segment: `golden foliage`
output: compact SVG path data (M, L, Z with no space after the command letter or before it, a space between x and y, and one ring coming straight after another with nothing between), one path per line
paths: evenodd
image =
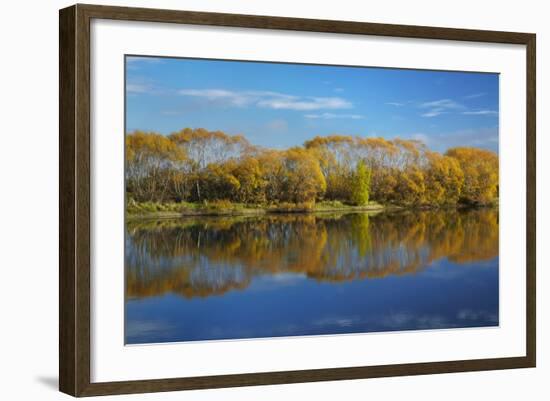
M269 205L285 202L298 203L324 200L358 204L355 192L358 165L365 164L369 178L361 192L375 202L417 206L439 206L461 204L490 204L498 198L498 156L490 151L473 148L453 148L444 155L428 150L422 142L415 140L372 138L340 135L318 136L305 142L303 147L295 147L285 150L262 149L254 147L241 135L229 135L219 131L186 128L167 137L154 133L134 132L126 136L127 186L128 197L137 201L201 202L224 199L241 203Z
M458 147L447 150L446 155L457 160L464 175L464 183L461 198L464 202L474 204L483 204L488 203L498 197L499 171L499 164L498 157L495 153L485 150L469 147Z

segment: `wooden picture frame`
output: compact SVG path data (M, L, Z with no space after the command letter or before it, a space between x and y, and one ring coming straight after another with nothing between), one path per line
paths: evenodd
M60 136L60 184L59 219L60 228L59 357L59 391L75 396L87 396L243 386L353 379L533 367L536 361L536 347L535 196L535 151L536 91L535 87L536 61L535 57L536 39L534 34L354 22L163 10L87 5L80 4L60 10L59 24L60 30L59 110ZM266 29L383 36L526 45L527 99L526 139L527 143L527 201L526 282L526 356L513 357L389 365L272 372L93 383L90 379L91 354L90 349L90 209L90 20L101 19Z

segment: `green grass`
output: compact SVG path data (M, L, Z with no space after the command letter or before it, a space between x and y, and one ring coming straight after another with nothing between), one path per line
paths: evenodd
M293 203L287 202L283 202L268 206L267 209L268 212L279 213L308 212L314 210L314 203L312 202Z
M330 201L323 201L319 202L315 205L315 209L323 211L326 210L369 210L380 209L384 207L384 206L376 202L370 202L366 205L360 206L346 204L340 201L336 200Z
M199 209L203 210L216 211L231 211L242 210L246 208L246 205L239 203L233 203L228 200L216 200L212 201L208 201L201 205L199 205Z
M383 209L382 205L372 202L364 206L354 206L345 204L340 201L324 201L316 203L310 202L293 203L287 202L268 205L234 203L228 200L217 200L200 203L182 202L138 202L130 200L127 205L126 212L129 217L169 217L201 215L237 215L252 214L275 213L302 213L336 211L359 210L374 210Z
M127 205L126 212L128 216L167 216L190 215L229 214L233 214L257 212L258 208L256 205L247 205L240 203L233 203L227 200L218 200L201 203L181 202L137 202L130 200Z
M182 202L179 203L171 202L162 203L158 202L141 202L129 201L126 209L128 214L146 214L162 212L168 212L179 213L190 210L197 210L199 205L194 203Z
M344 208L348 206L343 203L343 202L336 200L324 200L326 201L317 202L315 206L317 209L322 208L320 209L329 208Z

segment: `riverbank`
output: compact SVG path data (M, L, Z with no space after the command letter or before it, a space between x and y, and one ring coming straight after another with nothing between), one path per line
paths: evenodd
M456 209L475 208L494 208L499 206L498 198L489 204L469 205L460 204L452 206L443 206L421 205L410 206L386 204L386 205L373 202L363 206L346 205L338 201L328 201L313 203L283 203L275 205L252 205L222 201L217 201L206 203L199 203L183 202L177 203L139 202L131 202L126 209L126 220L174 218L200 216L257 216L271 214L295 213L368 212L376 213L383 212L411 210Z
M220 201L203 204L199 203L182 202L180 203L167 203L145 202L142 203L132 202L128 205L126 212L127 219L177 218L181 217L204 216L248 216L287 213L317 213L340 212L362 212L366 211L377 212L392 210L403 209L401 207L390 205L382 205L375 202L371 202L367 205L363 206L358 206L346 205L338 201L324 202L319 202L315 204L305 203L301 204L285 203L265 206L261 205L250 205Z

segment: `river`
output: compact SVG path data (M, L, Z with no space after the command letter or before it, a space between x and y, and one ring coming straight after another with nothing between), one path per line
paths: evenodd
M403 211L388 213L273 214L250 217L197 217L167 220L127 221L125 247L125 340L127 344L268 337L499 326L499 238L498 209L451 210Z

